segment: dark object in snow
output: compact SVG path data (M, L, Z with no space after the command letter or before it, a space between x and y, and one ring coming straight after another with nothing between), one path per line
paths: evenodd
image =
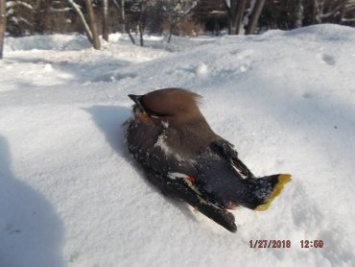
M128 95L135 103L133 107L133 117L124 122L127 128L125 138L129 151L143 168L147 178L150 182L161 190L164 195L176 197L182 199L208 217L233 233L237 230L233 214L227 211L240 205L255 210L266 210L274 199L281 191L285 183L290 182L290 174L279 174L260 178L256 178L240 159L233 145L213 132L197 106L197 101L201 96L184 89L174 88L155 90L145 95Z

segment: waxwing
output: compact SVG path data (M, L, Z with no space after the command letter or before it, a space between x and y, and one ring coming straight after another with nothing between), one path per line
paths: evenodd
M232 232L236 232L237 228L233 214L227 210L242 206L256 210L266 210L272 201L281 191L285 183L289 182L291 176L287 174L278 174L259 178L255 177L239 158L237 152L232 144L213 132L198 107L198 102L201 97L197 94L184 89L176 88L168 88L150 92L144 95L128 95L134 101L133 110L133 116L125 122L125 141L129 151L142 168L147 179L154 185L159 188L164 195L180 198L220 225Z

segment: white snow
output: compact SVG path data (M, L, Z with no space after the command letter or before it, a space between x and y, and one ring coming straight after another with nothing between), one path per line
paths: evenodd
M56 35L6 39L4 58L0 63L0 267L47 267L78 266L82 267L147 266L355 266L355 208L354 152L355 147L355 29L337 25L320 25L287 32L270 31L258 36L225 36L218 38L174 38L170 46L156 37L145 42L151 47L143 48L130 44L127 36L114 35L110 43L104 43L101 51L94 51L83 37L75 35ZM266 212L256 212L242 208L234 211L239 232L232 234L182 203L166 199L146 182L124 146L121 125L130 115L132 102L127 94L141 94L163 87L185 87L205 97L201 109L214 130L234 144L242 159L256 176L278 173L291 173L293 179ZM250 248L249 240L291 240L291 248ZM300 240L323 240L324 248L301 248Z

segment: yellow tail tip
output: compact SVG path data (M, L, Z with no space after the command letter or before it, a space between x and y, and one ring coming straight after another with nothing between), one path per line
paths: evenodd
M273 191L267 198L263 204L259 205L255 208L255 210L260 211L264 211L268 209L275 197L277 197L281 192L284 187L284 183L285 184L291 181L291 175L289 174L280 174L278 177L278 182L275 186Z
M254 209L257 211L264 211L268 209L271 204L271 202L267 202L269 203L259 205Z
M291 175L289 174L280 174L278 178L279 182L280 183L285 184L291 181Z

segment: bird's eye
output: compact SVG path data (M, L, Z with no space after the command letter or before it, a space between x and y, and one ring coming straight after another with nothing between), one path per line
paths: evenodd
M150 116L156 118L167 116L167 114L159 113L153 111L148 108L145 107L144 109L144 113L145 112Z

